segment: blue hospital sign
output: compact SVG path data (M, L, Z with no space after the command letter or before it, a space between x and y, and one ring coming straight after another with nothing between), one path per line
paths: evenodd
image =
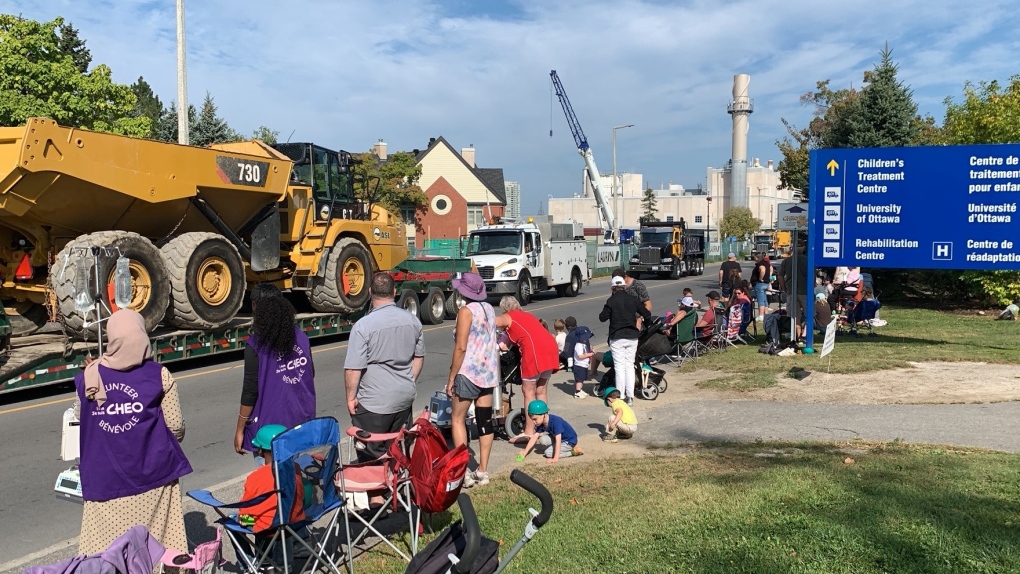
M993 270L1020 270L1020 215L1016 214L1020 198L1020 144L821 150L811 151L811 243L816 267L853 265L865 267Z

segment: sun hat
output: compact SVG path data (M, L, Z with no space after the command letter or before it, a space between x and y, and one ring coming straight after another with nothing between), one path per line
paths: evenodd
M550 411L546 402L542 400L532 400L528 405L527 411L529 415L539 415L546 414Z
M616 276L618 277L613 277L611 280L611 286L614 287L621 286L625 286L626 282L623 277L622 277Z
M260 428L252 440L252 445L263 450L271 450L271 443L275 437L287 430L285 426L278 424L269 424Z
M453 287L465 298L474 301L483 301L487 298L484 280L477 273L466 272L461 274L460 278L452 281Z
M609 406L609 398L610 394L614 392L618 392L618 389L615 387L609 387L603 391L602 397L606 406Z

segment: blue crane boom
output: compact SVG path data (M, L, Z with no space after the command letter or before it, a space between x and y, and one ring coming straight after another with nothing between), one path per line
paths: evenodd
M589 179L592 185L596 200L603 216L606 242L615 242L615 216L610 206L605 200L601 186L601 179L586 137L580 124L576 117L556 70L551 70L550 75L557 96L560 102L575 142L579 154L584 158Z

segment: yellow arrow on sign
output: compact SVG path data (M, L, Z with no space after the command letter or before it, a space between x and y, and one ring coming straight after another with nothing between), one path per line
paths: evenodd
M830 176L834 176L835 172L838 168L839 167L837 162L833 159L826 165L826 170L827 168L830 172Z

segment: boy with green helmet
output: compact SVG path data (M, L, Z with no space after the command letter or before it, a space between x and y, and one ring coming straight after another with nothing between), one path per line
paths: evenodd
M273 461L272 442L280 434L288 430L285 426L277 424L269 424L260 428L251 443L256 449L256 456L262 457L266 463L248 475L245 481L242 500L249 500L270 492L276 489L272 466ZM239 509L239 523L252 527L254 532L259 533L271 528L277 509L277 496L274 494L256 505ZM304 518L302 504L294 504L290 523L298 522ZM303 501L303 485L301 480L296 480L296 500Z
M561 417L549 413L549 408L546 402L542 400L534 400L528 403L527 414L535 425L535 433L531 435L527 444L518 457L518 460L522 460L530 453L537 443L545 447L544 454L549 464L557 462L561 457L580 456L584 452L577 446L578 438L576 431Z

